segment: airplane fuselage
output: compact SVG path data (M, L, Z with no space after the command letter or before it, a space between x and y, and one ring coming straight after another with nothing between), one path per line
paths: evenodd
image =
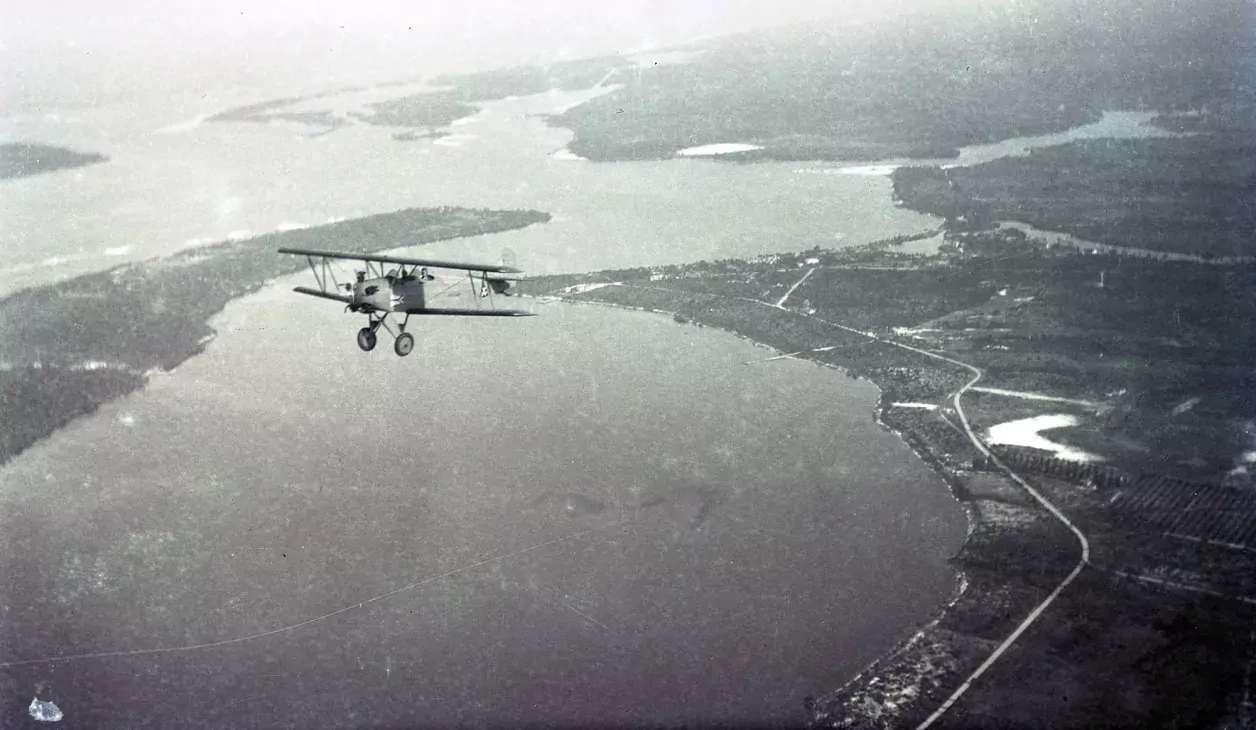
M381 277L354 282L351 309L360 312L403 312L407 310L420 309L425 306L424 289L424 282L415 275L403 277Z

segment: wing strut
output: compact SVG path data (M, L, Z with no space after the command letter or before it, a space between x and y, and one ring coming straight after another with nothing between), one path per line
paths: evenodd
M315 266L314 255L306 255L307 261L314 275L316 282L321 290L327 291L327 284L329 279L333 286L333 291L339 291L340 286L334 274L334 270L330 265L328 257L319 257L319 266Z

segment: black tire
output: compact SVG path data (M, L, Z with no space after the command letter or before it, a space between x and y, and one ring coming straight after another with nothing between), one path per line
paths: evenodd
M370 327L364 327L357 333L357 345L364 351L370 351L374 349L377 343L377 338L375 333Z
M395 339L394 349L397 355L403 357L407 356L413 350L414 344L414 336L408 333L402 333Z

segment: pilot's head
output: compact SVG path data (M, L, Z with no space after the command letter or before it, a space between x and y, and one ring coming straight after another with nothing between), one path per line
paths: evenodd
M361 271L356 271L356 278L357 282L363 282L365 277L365 272Z

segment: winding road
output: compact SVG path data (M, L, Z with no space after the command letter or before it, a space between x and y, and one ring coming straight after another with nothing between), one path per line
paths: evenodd
M1001 471L1021 487L1056 519L1073 533L1080 545L1080 557L1076 565L1045 599L1041 601L933 713L917 726L917 730L929 728L951 709L956 703L989 668L995 664L1044 613L1058 597L1081 573L1090 563L1090 543L1084 533L1038 490L1028 483L1023 477L997 458L975 432L963 408L962 397L983 379L984 373L981 369L967 362L892 340L785 306L790 297L819 267L813 267L791 286L784 296L774 303L749 297L729 296L724 297L753 303L816 321L828 326L967 370L973 377L951 395L951 400L964 432L976 449ZM654 286L619 285L677 293L676 289ZM800 351L783 357L804 354Z
M1048 596L1032 610L1024 620L1001 642L980 666L927 718L916 729L923 730L930 727L948 711L994 663L998 661L1029 627L1035 623L1057 598L1080 574L1090 561L1090 544L1083 532L1060 511L1055 505L1017 473L997 458L976 434L963 408L961 397L983 379L984 373L980 368L960 360L880 337L874 334L829 321L804 312L785 308L784 302L816 269L811 269L775 304L757 300L760 304L803 317L892 346L968 370L974 377L953 393L952 402L965 434L978 450L1011 479L1024 489L1040 504L1075 535L1081 547L1081 556L1074 568Z

